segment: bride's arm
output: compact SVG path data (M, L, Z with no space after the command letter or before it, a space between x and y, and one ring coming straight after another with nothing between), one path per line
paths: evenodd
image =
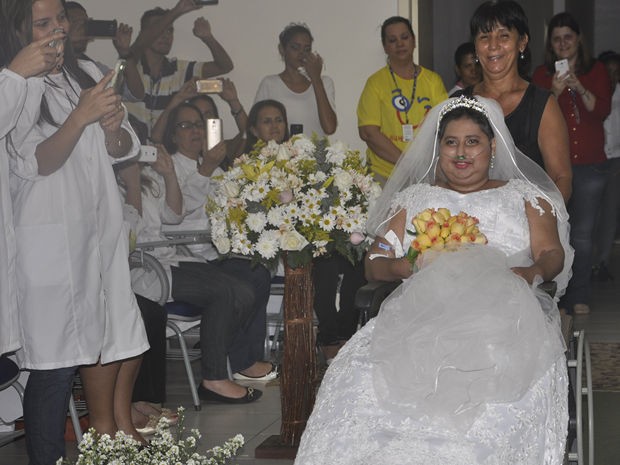
M562 271L564 260L564 251L559 238L555 216L551 213L551 206L544 200L538 198L539 206L546 211L541 215L539 210L535 208L528 202L526 202L526 214L528 219L530 234L531 250L534 263L528 267L518 267L512 268L514 272L525 279L531 284L536 275L541 276L544 281L550 281Z
M368 253L365 260L365 276L368 281L394 281L406 278L412 275L412 266L406 257L396 258L394 247L390 242L383 237L377 236ZM399 236L398 238L402 244L404 236L406 217L406 211L403 209L392 218L387 226L386 230L396 232ZM369 258L374 255L372 259Z

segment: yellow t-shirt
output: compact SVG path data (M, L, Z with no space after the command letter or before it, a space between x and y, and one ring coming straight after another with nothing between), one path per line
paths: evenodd
M357 109L358 127L365 126L378 126L383 134L395 144L402 152L408 144L403 138L402 124L406 124L407 118L415 131L431 108L448 98L447 92L440 76L436 73L421 66L417 81L414 104L409 109L407 113L397 110L393 103L393 97L399 95L395 90L394 81L387 65L369 77L359 100ZM367 154L371 171L386 178L390 175L394 165L380 157L368 147ZM403 79L394 72L394 78L404 97L411 99L414 79Z

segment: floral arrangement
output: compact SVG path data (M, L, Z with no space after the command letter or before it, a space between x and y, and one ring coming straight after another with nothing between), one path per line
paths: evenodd
M175 437L168 428L168 424L163 418L159 421L155 435L146 446L120 431L112 438L107 434L100 435L92 428L84 434L83 439L78 446L79 455L75 462L59 459L55 465L194 465L224 465L227 460L236 455L238 451L244 444L244 437L239 434L225 442L223 446L217 446L207 451L205 455L199 454L196 449L201 436L198 430L193 429L186 437L183 425L183 407L178 408L179 420Z
M298 267L310 262L314 258L337 251L352 262L360 260L368 245L364 232L369 207L379 195L381 188L368 173L364 156L339 142L330 145L327 139L311 139L299 134L281 145L273 142L258 144L251 153L240 156L229 170L222 175L215 195L206 205L211 222L213 243L221 255L240 254L272 267L276 266L285 251L289 267Z
M408 233L415 236L407 253L408 260L413 265L420 254L429 249L439 251L446 249L451 250L464 243L486 244L488 242L486 236L480 232L478 226L479 220L463 212L453 215L447 208L431 209L424 209L410 220L415 230L406 229Z

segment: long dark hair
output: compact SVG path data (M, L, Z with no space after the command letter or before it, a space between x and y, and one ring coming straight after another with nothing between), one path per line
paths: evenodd
M177 106L170 112L164 132L162 140L164 146L169 153L173 154L177 152L178 146L174 140L174 136L177 129L177 119L180 111L186 107L195 111L203 122L204 124L204 119L199 109L194 105L187 102L183 102Z
M289 132L287 116L285 107L281 102L271 99L267 99L255 103L250 110L248 116L246 134L246 142L244 150L244 153L249 153L258 141L258 138L253 133L251 129L256 127L260 111L265 108L272 107L279 110L284 120L285 128L284 140L288 140L290 136Z
M71 45L71 41L67 37L64 43L64 59L62 71L64 77L68 82L68 75L76 80L80 88L75 90L77 96L79 97L81 91L92 87L96 85L96 81L85 71L80 67ZM40 121L44 121L56 127L60 127L63 122L57 122L52 115L45 95L44 94L41 103L41 112ZM66 4L65 0L61 0L62 7L66 9Z
M586 74L594 65L595 61L591 56L587 48L584 43L584 39L581 33L579 24L571 14L567 12L562 12L552 17L548 24L547 35L545 46L545 66L550 74L555 73L555 61L558 59L553 50L552 43L552 34L554 29L562 27L568 27L578 36L579 40L578 51L575 66L576 74Z
M22 48L32 41L32 0L0 0L0 67L4 67L8 66Z
M471 40L475 43L476 36L480 33L488 33L492 31L499 25L503 26L511 30L516 30L521 39L527 38L528 42L523 52L523 59L519 58L517 64L520 77L527 79L528 77L531 60L531 52L529 48L529 43L530 33L528 19L522 7L516 1L510 0L501 0L499 1L487 1L481 4L474 12L470 20L470 30Z

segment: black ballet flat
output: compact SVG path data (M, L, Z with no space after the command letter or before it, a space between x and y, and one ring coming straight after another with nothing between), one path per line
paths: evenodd
M234 398L221 395L211 390L206 388L201 383L198 387L198 394L201 399L207 402L212 403L241 404L245 404L253 402L259 399L262 395L262 391L250 387L246 388L246 392L245 396L238 398Z

